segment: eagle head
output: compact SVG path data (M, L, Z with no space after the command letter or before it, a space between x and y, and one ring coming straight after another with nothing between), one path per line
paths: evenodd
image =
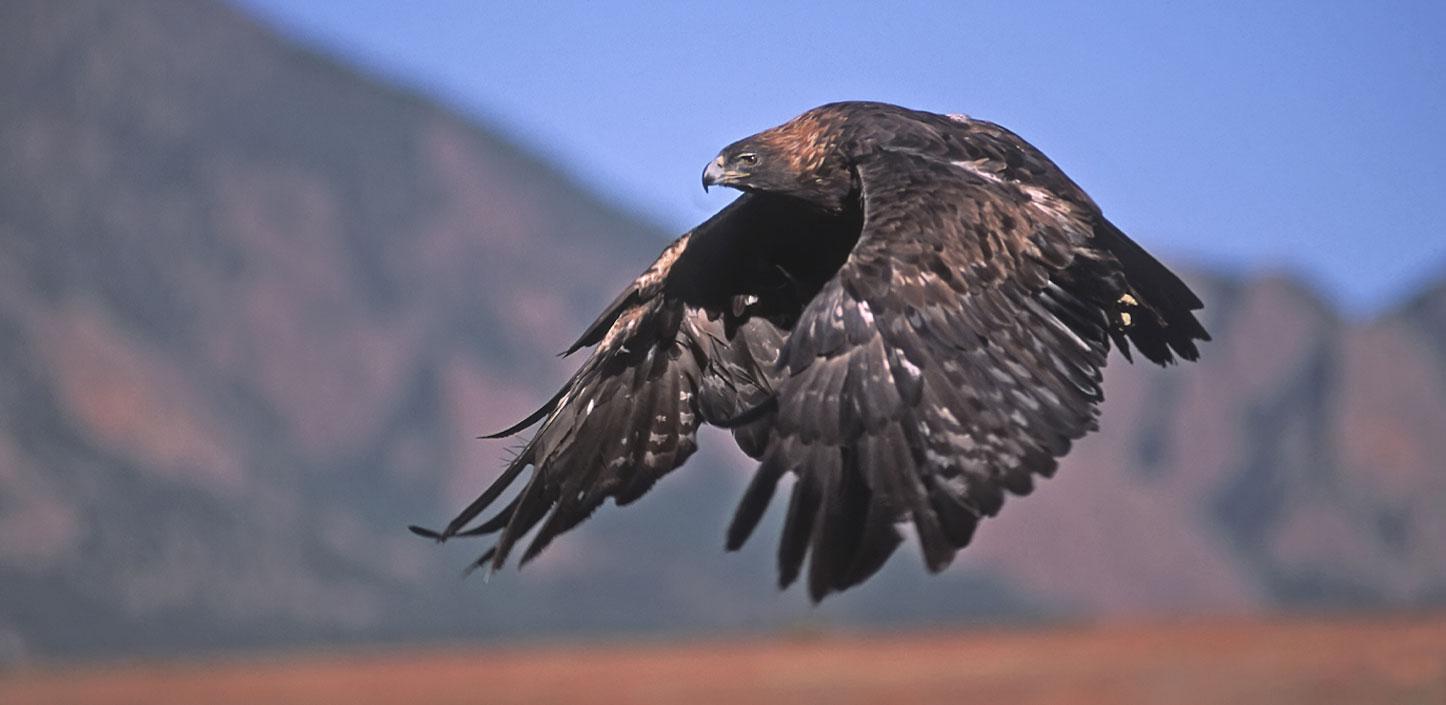
M769 191L787 188L794 176L788 172L787 162L768 145L752 138L733 143L725 148L708 164L703 173L702 182L705 190L714 185L731 187L744 191Z
M844 208L855 189L853 174L837 145L837 131L806 113L796 119L726 146L706 167L701 178L705 191L712 185L728 186L743 191L778 194L798 198L825 210L837 212Z

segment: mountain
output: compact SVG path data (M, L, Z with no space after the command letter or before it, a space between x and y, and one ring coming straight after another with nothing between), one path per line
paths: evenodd
M1347 320L1289 277L1194 276L1215 338L1199 365L1163 370L1112 362L1103 432L1081 443L1054 479L989 522L953 570L929 579L907 550L870 584L811 609L802 594L773 589L772 553L779 512L742 553L722 553L723 528L750 469L720 433L704 435L701 455L627 512L606 508L525 570L463 580L459 570L482 546L459 541L438 550L402 528L447 518L494 474L507 447L473 438L506 425L547 398L578 361L541 354L561 347L665 244L668 234L610 206L477 123L286 42L231 7L210 2L34 0L0 4L0 661L172 655L327 644L535 639L561 635L926 623L1148 613L1439 605L1446 593L1446 435L1446 281L1371 322Z

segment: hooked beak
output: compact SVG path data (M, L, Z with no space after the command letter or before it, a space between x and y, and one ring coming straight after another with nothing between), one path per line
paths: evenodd
M724 158L720 155L706 167L702 175L702 184L706 193L710 186L724 183L726 178L731 175L724 169Z

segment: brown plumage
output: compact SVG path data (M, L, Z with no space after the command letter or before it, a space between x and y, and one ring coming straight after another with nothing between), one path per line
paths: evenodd
M785 474L794 474L778 556L781 587L793 583L807 560L809 593L815 601L875 574L901 541L898 524L912 523L929 570L942 570L969 541L979 520L999 512L1005 493L1028 494L1036 476L1050 476L1071 442L1095 427L1106 355L1112 340L1128 358L1132 347L1153 363L1197 359L1196 341L1209 340L1193 313L1202 303L1178 278L1109 222L1086 194L1035 148L997 124L873 103L829 104L725 148L704 173L704 185L727 185L745 193L674 243L589 326L567 352L597 346L559 395L502 436L541 422L539 429L497 480L442 531L412 530L435 539L498 533L498 540L476 563L499 568L525 533L537 529L521 560L525 562L611 497L619 505L633 501L693 452L699 423L729 427L740 447L760 463L728 529L727 548L736 550L751 534ZM528 467L532 470L517 497L484 523L471 525Z

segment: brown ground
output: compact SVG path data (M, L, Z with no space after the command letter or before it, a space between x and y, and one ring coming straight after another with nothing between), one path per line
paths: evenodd
M21 671L0 675L0 703L7 705L105 703L310 703L422 703L426 705L544 703L749 703L911 704L926 703L1025 705L1044 703L1311 703L1446 704L1446 614L1368 619L1259 622L1237 621L902 635L846 635L769 640L531 648L476 648L184 664Z

